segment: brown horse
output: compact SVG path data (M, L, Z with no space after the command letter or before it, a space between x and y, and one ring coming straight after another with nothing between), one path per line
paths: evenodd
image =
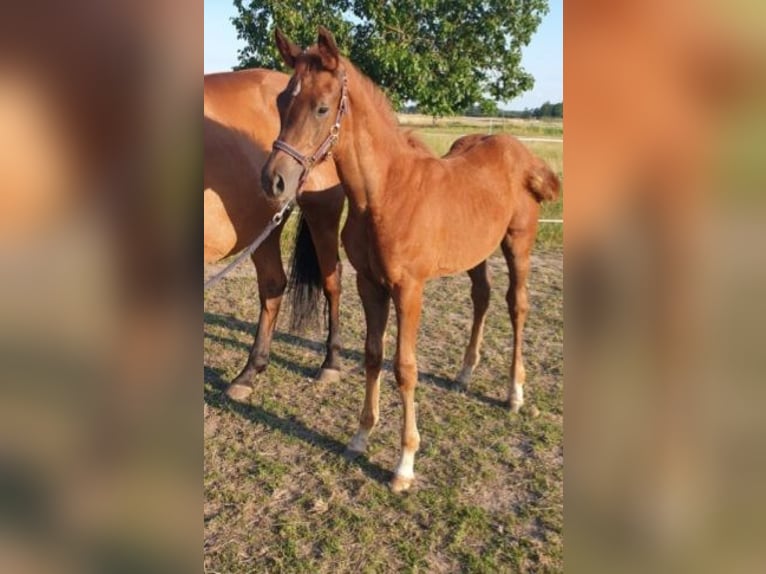
M288 76L274 71L254 70L207 75L204 79L204 255L206 263L216 261L247 246L264 227L278 208L275 202L267 200L260 187L261 171L279 129L279 119L275 103L276 96L287 86ZM316 309L319 287L323 288L329 311L329 330L325 357L319 376L320 380L338 380L340 375L339 307L341 288L341 267L338 255L339 225L344 199L333 162L327 162L313 171L306 183L306 191L296 199L303 212L296 241L291 280L293 291L293 322L298 323ZM281 225L251 256L256 269L261 308L256 336L246 365L227 390L227 395L234 400L243 400L251 394L255 377L266 368L273 333L282 297L287 285L280 252Z
M522 406L525 375L521 352L522 332L528 309L526 284L537 225L539 202L557 197L560 182L550 169L514 138L506 135L474 137L458 143L450 156L440 159L421 148L409 146L384 95L346 59L340 55L331 33L320 27L317 45L303 51L277 31L277 46L284 61L295 70L287 89L277 97L282 129L263 171L263 188L269 196L286 201L291 198L306 168L304 157L330 138L337 170L349 201L349 218L341 236L350 260L357 270L357 284L365 311L367 330L365 351L366 393L358 430L348 446L351 454L364 452L368 436L378 419L379 378L383 356L383 339L391 297L394 303L398 325L394 372L403 404L402 453L391 483L393 491L407 490L414 480L414 456L420 444L414 402L417 373L415 348L425 280L466 270L480 276L486 273L485 259L500 245L508 264L511 283L506 297L515 334L508 403L514 412ZM468 369L476 365L466 352Z

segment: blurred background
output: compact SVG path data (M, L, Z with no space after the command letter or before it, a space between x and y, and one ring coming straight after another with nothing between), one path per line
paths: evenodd
M52 2L32 1L4 5L0 22L0 452L0 572L117 572L196 571L201 555L201 471L202 450L200 266L201 206L197 192L201 185L202 4L167 0L145 3L86 0Z
M201 148L202 5L175 0L141 3L72 0L63 4L33 0L4 8L0 24L0 534L0 572L140 572L197 570L201 556L202 447L200 214ZM565 6L565 62L567 206L565 235L566 305L566 568L586 572L752 572L764 563L764 419L763 297L766 277L763 204L765 131L763 3L749 0L609 3L571 0Z
M608 3L574 0L565 6L565 68L567 201L565 239L566 408L565 521L567 570L586 572L754 572L763 569L765 529L763 387L764 251L764 74L766 61L763 3L736 0L732 2L657 1Z

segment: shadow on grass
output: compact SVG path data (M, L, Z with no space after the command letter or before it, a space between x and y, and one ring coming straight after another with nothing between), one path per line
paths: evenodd
M484 395L477 392L469 390L466 394L469 397L487 405L494 408L508 409L508 401L499 399L494 397Z
M315 378L318 374L320 370L320 364L319 359L315 366L301 364L271 353L269 356L269 363L273 363L299 377L306 378ZM239 347L245 350L242 361L243 368L250 349L247 345L233 339L211 335L206 333L205 337L222 345ZM261 372L258 376L259 379L269 376Z
M293 334L275 331L273 339L282 343L315 352L317 356L316 364L307 365L298 363L273 354L269 355L271 362L300 377L311 378L317 376L325 348L324 343L315 341ZM256 328L255 324L232 317L205 312L204 317L205 326L210 325L236 330L249 334L253 334ZM458 391L459 389L454 380L437 374L419 371L418 378L420 383L427 384L440 388L446 391ZM358 351L345 348L340 351L345 367L347 377L349 365L364 365L364 354ZM206 332L204 337L220 344L237 347L249 352L250 347L246 344L231 338L213 335ZM492 407L506 407L505 401L470 391L466 395ZM383 365L383 371L393 372L393 362L389 359L385 359ZM206 380L208 368L206 365Z
M266 425L273 430L298 439L310 445L319 447L326 451L334 454L351 465L357 466L370 478L382 483L387 482L391 477L391 472L371 462L363 456L350 460L343 456L347 445L335 439L310 428L300 421L293 419L280 417L259 405L243 404L231 401L223 392L227 385L219 370L204 366L204 381L210 385L204 388L204 401L210 408L233 413L250 422Z

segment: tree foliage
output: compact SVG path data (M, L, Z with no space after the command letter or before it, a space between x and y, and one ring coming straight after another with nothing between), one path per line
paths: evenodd
M533 87L534 79L521 66L521 49L528 44L542 17L548 10L547 0L297 0L289 2L278 0L233 0L239 15L232 19L239 36L247 45L239 54L239 68L260 67L283 69L283 65L274 46L273 32L276 25L291 39L304 47L314 43L318 24L332 30L339 48L366 74L384 89L397 107L408 101L416 102L421 111L435 116L450 115L475 105L492 110L494 102L508 100Z

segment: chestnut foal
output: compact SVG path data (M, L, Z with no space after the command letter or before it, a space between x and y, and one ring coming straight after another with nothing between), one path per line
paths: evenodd
M383 337L392 298L398 325L394 372L403 404L402 453L390 486L396 492L408 489L414 480L414 457L420 443L413 395L417 381L416 344L425 280L466 270L482 292L486 278L486 260L499 244L508 263L511 283L506 297L515 334L508 401L512 411L518 412L523 403L524 369L521 350L523 328L528 309L526 285L540 202L557 197L560 183L554 173L517 140L507 135L469 137L457 142L446 158L437 158L423 147L410 145L411 136L400 130L386 96L340 54L331 33L320 27L317 44L304 51L277 31L276 43L283 60L295 71L286 89L276 98L281 120L281 132L262 173L262 187L268 196L286 201L292 198L309 169L331 153L349 202L349 216L341 236L349 258L357 271L357 285L368 323L365 348L366 394L358 429L347 449L356 455L365 451L369 434L379 418L378 398L383 352ZM475 312L474 328L459 379L466 385L476 364L484 313L474 296Z

